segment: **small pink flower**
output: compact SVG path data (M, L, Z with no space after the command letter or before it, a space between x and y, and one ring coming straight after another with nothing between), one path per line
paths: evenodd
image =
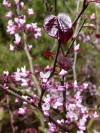
M34 38L37 39L39 38L37 37L41 37L41 33L40 32L36 32L38 33L34 34Z
M6 6L7 7L9 3L9 2L5 0L3 0L3 6Z
M13 20L9 20L8 22L7 31L9 34L15 34L16 30L16 26L14 22L11 21Z
M3 1L3 6L10 8L12 5L12 3L8 1L4 0Z
M15 4L18 5L19 4L19 0L15 0Z
M10 11L6 13L5 17L8 18L12 18L13 14L12 11Z
M10 51L14 51L15 49L15 47L14 46L10 44Z
M96 18L96 16L93 12L91 16L90 14L90 19L93 20L97 19Z
M49 103L46 103L42 104L42 109L45 110L49 110L50 108L50 104Z
M50 114L46 111L43 111L44 114L47 118L49 115Z
M64 92L65 88L64 86L60 86L59 84L58 89L58 90L62 92L63 90Z
M19 101L18 97L17 99L16 97L15 102L18 103Z
M21 77L21 82L22 80L21 86L26 87L29 85L30 85L30 79L22 79Z
M74 88L78 88L77 81L75 79L73 86Z
M29 52L32 48L32 45L27 45L27 46Z
M25 108L19 108L18 114L24 115L27 111L27 110L26 106Z
M21 39L22 38L18 35L20 34L15 34L15 39L14 43L17 45L20 43Z
M20 8L24 8L24 2L21 2L20 4Z
M78 52L80 45L79 43L78 45L77 45L73 47L75 52Z
M61 76L63 76L67 74L67 71L63 69L62 69L59 74Z
M30 9L28 9L27 14L29 15L33 15L34 13L32 8Z
M50 74L50 71L49 71L45 74L42 72L40 72L40 76L42 79L43 83L46 83L48 78L49 78Z
M9 85L8 87L6 83L4 83L4 90L8 90L9 89Z

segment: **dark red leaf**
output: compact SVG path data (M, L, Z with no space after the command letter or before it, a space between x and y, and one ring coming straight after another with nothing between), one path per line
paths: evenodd
M63 69L67 71L68 70L72 67L72 63L70 59L62 56L60 54L57 59L58 63L59 66Z
M44 56L45 56L49 58L54 56L54 54L52 52L46 51L44 52Z
M96 33L96 37L99 38L100 38L100 34L98 33Z
M62 44L65 44L72 36L73 32L71 20L69 16L65 13L59 13L58 16L50 15L45 18L43 26L45 31L46 31L47 34L54 38L59 39L61 40Z

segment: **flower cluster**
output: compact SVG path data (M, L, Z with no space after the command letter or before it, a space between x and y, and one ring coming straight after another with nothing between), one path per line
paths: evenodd
M41 35L41 30L37 25L37 23L33 23L29 24L26 23L26 17L27 17L26 15L30 16L34 15L34 12L32 8L31 9L29 8L26 12L22 14L21 11L23 8L24 10L24 2L20 2L19 0L15 0L15 4L17 12L17 15L15 14L11 11L10 11L5 14L5 18L9 19L8 22L7 28L7 32L15 37L15 39L13 43L15 44L16 45L15 46L14 47L11 43L10 46L10 51L15 51L13 50L17 49L17 48L16 44L17 45L22 45L23 44L22 39L22 33L26 32L28 33L28 37L33 37L31 38L38 39ZM12 7L14 3L9 2L5 0L3 2L3 6L11 8ZM28 47L29 51L31 48L30 44Z

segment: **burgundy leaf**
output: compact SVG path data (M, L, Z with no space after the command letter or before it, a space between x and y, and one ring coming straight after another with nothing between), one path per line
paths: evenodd
M61 40L62 44L65 44L72 36L73 32L71 20L69 16L67 14L63 13L59 13L58 16L50 15L45 18L43 26L45 31L46 31L47 34L54 38L59 39Z
M46 51L44 52L44 56L45 56L49 58L54 56L54 54L52 52Z
M60 54L57 59L58 63L59 66L63 69L67 71L68 70L72 67L72 63L70 59L62 56Z

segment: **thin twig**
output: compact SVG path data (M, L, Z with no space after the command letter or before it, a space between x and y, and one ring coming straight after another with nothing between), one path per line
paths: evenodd
M7 97L7 106L9 111L10 117L10 122L12 130L12 133L15 133L15 129L13 123L13 114L11 110L10 111L9 102L9 97Z
M25 33L23 31L24 44L24 49L26 54L29 61L30 68L31 74L32 72L31 76L35 84L39 95L40 95L41 92L39 91L41 90L38 82L34 74L34 70L32 60L32 58L28 50L27 45L27 37Z
M27 37L24 31L23 32L24 45L24 49L28 59L29 60L30 70L32 72L31 76L33 80L36 85L37 90L39 95L40 95L40 87L38 82L36 78L33 74L34 74L33 63L32 62L32 58L28 50L27 45ZM17 6L16 12L17 10L18 17L20 14L19 3Z
M44 0L44 1L46 8L47 11L49 15L50 14L50 10L49 5L47 0Z
M85 19L80 28L79 31L78 31L76 36L74 38L76 39L73 39L72 43L71 43L66 52L65 55L66 57L68 55L71 49L74 44L74 43L78 36L83 27L83 26L85 23L87 19Z
M58 40L58 46L55 58L54 62L53 69L48 79L49 80L53 74L54 74L57 61L57 56L58 58L59 51L61 47L61 42L62 41Z
M74 26L74 25L78 20L84 12L88 6L88 5L89 4L85 5L84 9L83 7L82 9L79 13L74 20L72 25Z
M57 0L54 0L55 4L54 3L55 7L55 17L57 14Z

